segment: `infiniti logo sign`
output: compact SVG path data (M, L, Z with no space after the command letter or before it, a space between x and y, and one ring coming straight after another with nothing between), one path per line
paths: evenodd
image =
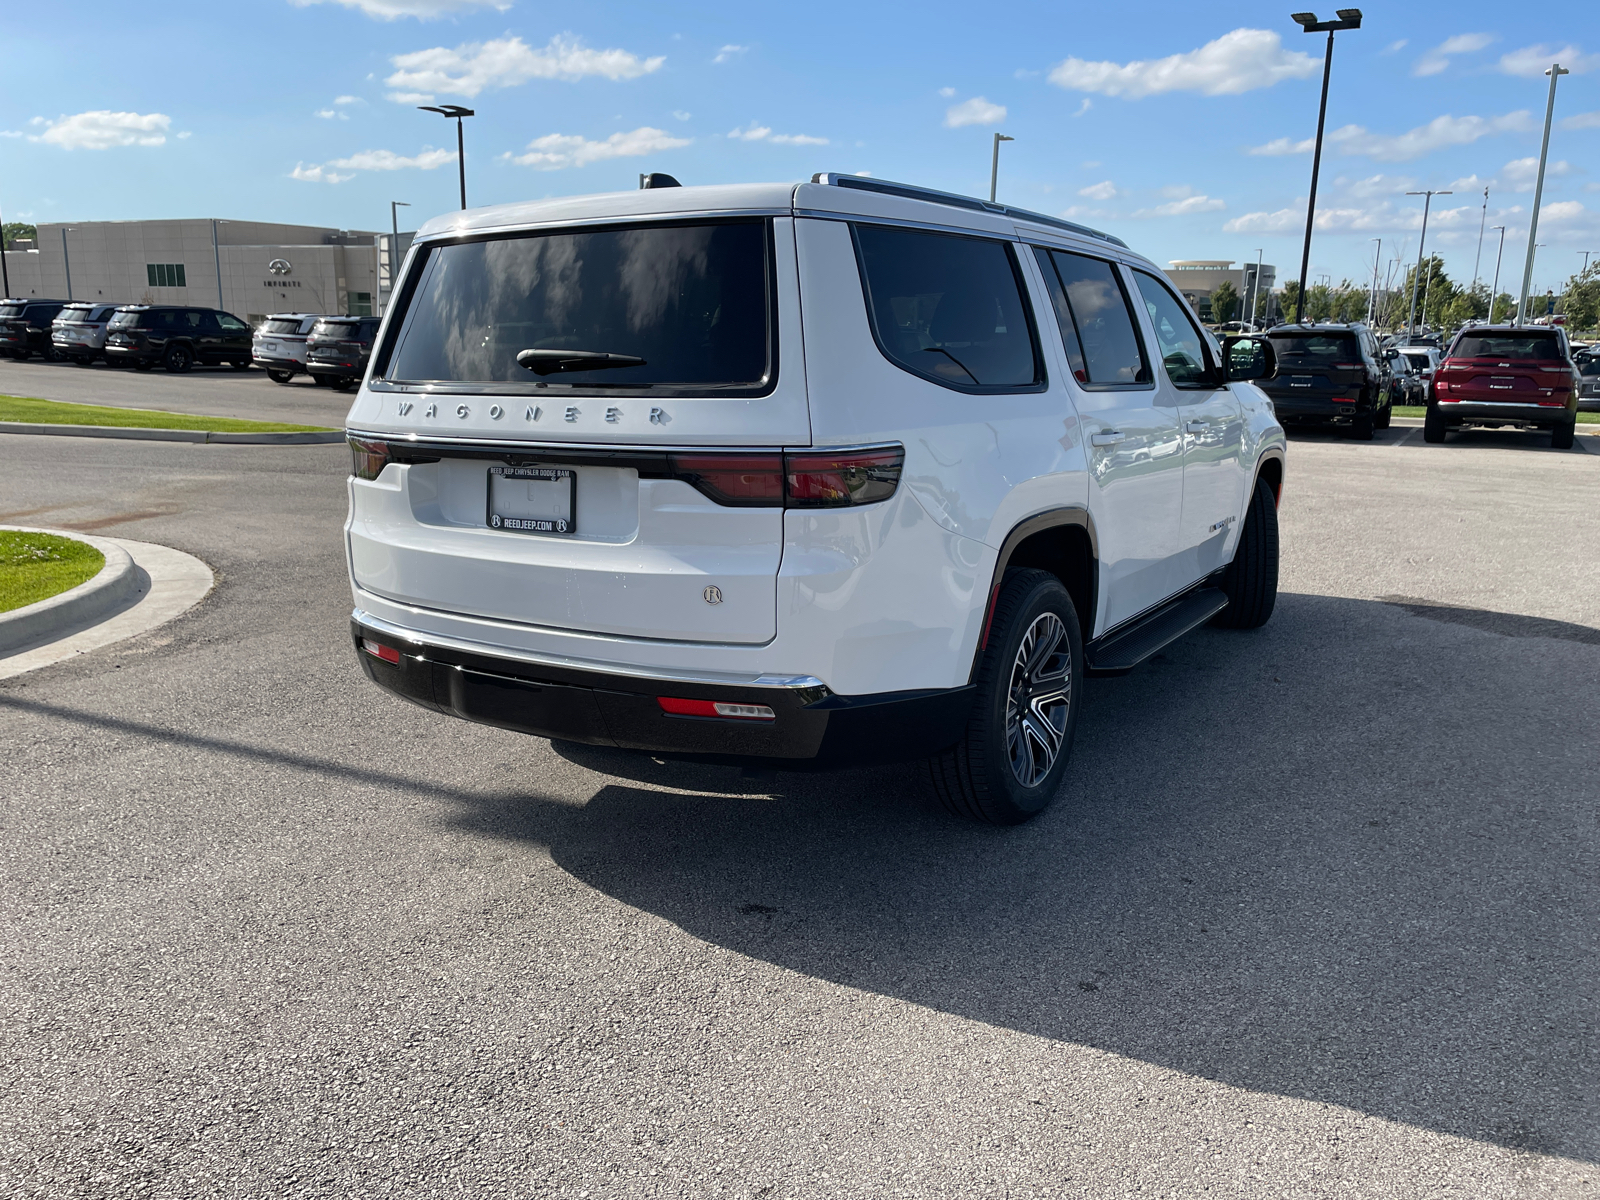
M275 275L286 275L291 272L292 266L288 260L280 258L275 258L269 262L268 267L269 272Z

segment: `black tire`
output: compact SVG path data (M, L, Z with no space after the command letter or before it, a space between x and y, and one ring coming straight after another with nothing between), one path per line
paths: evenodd
M190 348L181 344L168 347L163 357L163 366L166 371L173 374L186 373L194 366L194 354Z
M333 386L334 382L330 377L314 373L310 373L313 381L316 386L323 387L329 387Z
M1383 430L1391 427L1393 412L1393 403L1386 404L1376 415L1374 423L1376 429Z
M147 361L135 361L133 364L135 370L142 372L150 372L154 367L154 363Z
M1426 410L1424 419L1423 436L1425 442L1432 443L1444 443L1447 428L1444 416L1435 405L1429 405Z
M1575 429L1576 420L1574 419L1555 427L1551 430L1551 446L1556 449L1571 449L1574 443Z
M1351 420L1349 434L1354 440L1367 441L1373 440L1376 425L1374 413L1370 412L1356 414Z
M244 371L249 369L251 365L250 359L244 360L233 360L230 365L234 371Z
M1275 608L1279 571L1279 535L1276 500L1267 482L1258 477L1233 561L1223 571L1220 587L1230 600L1228 606L1213 619L1213 624L1224 628L1249 629L1259 628L1269 620Z
M979 660L972 714L959 743L929 760L932 787L945 808L955 815L995 825L1015 825L1029 820L1047 807L1057 792L1069 758L1082 698L1083 656L1080 626L1070 597L1058 578L1039 569L1008 570L990 621L987 645ZM1026 715L1012 724L1013 710L1026 710Z
M25 349L13 350L9 352L12 358L18 362L26 361L30 354L30 350Z
M88 367L93 365L95 359L91 356L87 357L83 356L73 356L72 361L74 364L82 367Z
M292 371L273 369L267 369L265 373L269 379L276 384L283 385L289 384L293 376Z

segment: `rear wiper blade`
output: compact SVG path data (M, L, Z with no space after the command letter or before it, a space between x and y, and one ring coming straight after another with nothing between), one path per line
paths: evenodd
M517 354L517 363L541 376L559 372L596 370L646 365L646 359L637 356L605 352L557 349L525 349Z

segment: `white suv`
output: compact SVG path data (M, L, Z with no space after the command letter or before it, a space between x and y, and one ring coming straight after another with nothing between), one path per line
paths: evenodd
M1124 672L1200 623L1257 627L1271 615L1277 587L1276 498L1282 488L1285 438L1268 400L1248 381L1273 370L1266 338L1212 340L1157 268L1105 233L1005 206L854 176L819 175L809 184L671 187L452 213L421 229L347 426L354 464L346 531L358 656L373 682L440 712L539 735L679 757L786 768L928 758L939 794L954 811L1000 824L1025 820L1048 804L1064 772L1087 672Z
M320 318L320 314L292 313L270 314L254 332L252 342L252 363L264 369L269 379L278 384L288 384L294 376L307 370L307 345L310 334Z
M61 357L82 365L91 365L97 357L105 357L104 348L110 320L119 306L112 304L75 302L66 304L52 322L51 338L54 348Z

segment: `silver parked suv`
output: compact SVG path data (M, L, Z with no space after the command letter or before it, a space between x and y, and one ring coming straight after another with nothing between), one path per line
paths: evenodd
M1200 624L1255 628L1274 610L1285 440L1270 403L1251 381L1274 370L1268 338L1213 340L1155 265L1104 233L1032 212L878 180L823 174L809 183L680 188L551 200L450 214L422 228L347 423L353 458L347 538L356 653L371 681L429 709L509 729L666 756L790 768L925 758L935 788L952 811L1000 824L1026 820L1051 801L1064 772L1089 672L1123 673Z
M104 349L110 319L119 306L113 304L74 302L66 304L52 322L51 340L59 356L81 365L90 365L98 358L106 358Z
M277 384L288 384L295 375L306 372L307 341L320 316L306 313L282 313L269 315L254 332L252 344L252 363L266 370L267 377Z

